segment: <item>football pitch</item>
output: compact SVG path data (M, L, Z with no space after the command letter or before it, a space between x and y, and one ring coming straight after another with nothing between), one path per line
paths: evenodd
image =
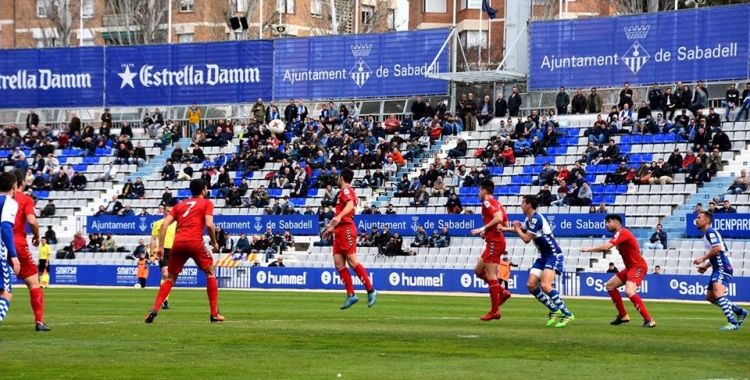
M46 321L53 331L46 333L35 333L27 290L17 285L9 315L0 326L0 379L449 379L705 379L750 377L750 322L737 332L719 332L726 321L719 308L714 305L644 301L658 324L655 329L642 328L640 315L627 303L632 322L621 326L609 326L616 313L609 300L568 299L567 304L578 319L565 329L545 328L546 309L534 299L514 297L503 306L503 319L484 323L477 319L489 310L489 297L382 294L374 308L368 310L365 299L347 311L337 309L343 300L343 293L252 291L220 290L219 309L228 320L222 324L210 324L205 290L175 289L170 299L172 308L162 311L152 326L142 323L157 289L50 288L46 290Z

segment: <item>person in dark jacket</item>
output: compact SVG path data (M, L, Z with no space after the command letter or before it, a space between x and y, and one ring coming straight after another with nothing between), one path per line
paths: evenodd
M456 193L454 192L453 194L452 192L446 203L446 212L449 214L459 214L463 211L463 207L461 202Z
M556 109L558 115L567 115L567 108L570 103L570 96L566 91L565 87L561 87L556 97Z
M480 126L484 125L490 122L494 116L494 105L491 100L489 95L485 95L483 99L479 104L477 108L477 113L476 117Z
M732 148L732 144L727 134L723 132L722 128L717 128L713 137L712 142L712 146L719 149L722 152L730 151Z
M506 100L504 99L504 95L501 93L499 93L495 102L494 109L494 116L497 117L505 117L507 113L508 109L508 105Z
M512 93L509 98L507 104L508 102L509 117L515 117L520 115L520 108L522 104L522 99L518 91L516 86L513 86Z
M571 101L571 114L585 114L586 112L587 101L586 97L582 94L582 89L577 89L576 94Z

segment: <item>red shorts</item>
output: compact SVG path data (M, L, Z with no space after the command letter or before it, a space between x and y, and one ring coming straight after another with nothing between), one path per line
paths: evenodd
M506 241L495 241L497 242L488 241L483 252L482 256L482 260L486 263L499 264L502 253L506 250Z
M168 264L168 273L180 274L184 266L188 259L192 258L197 266L202 270L204 270L213 265L213 257L206 247L203 241L175 241L170 253Z
M356 254L356 246L357 232L356 227L353 223L334 227L333 238L333 255L345 255Z
M628 282L632 282L636 284L636 286L640 286L642 281L647 274L648 268L646 265L641 265L623 269L615 275L624 283Z
M14 240L18 258L20 263L20 270L16 278L24 279L38 274L38 269L34 261L27 242L23 240Z

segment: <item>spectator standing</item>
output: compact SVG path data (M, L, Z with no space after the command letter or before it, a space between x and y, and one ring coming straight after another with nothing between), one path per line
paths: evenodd
M570 96L566 91L565 87L560 87L559 91L556 97L556 107L558 115L567 115L567 108L570 103Z
M648 93L649 107L652 110L662 110L662 102L663 98L662 91L657 83L654 83Z
M601 112L603 102L601 96L597 92L596 88L591 88L591 92L587 98L587 107L588 113L597 114Z
M200 108L197 107L196 103L192 103L191 107L188 110L188 122L190 126L191 130L191 135L194 135L200 127L200 124L202 116Z
M586 97L582 93L582 89L576 89L576 94L571 101L571 114L586 114L587 101Z
M506 115L508 111L508 104L506 100L505 101L504 96L502 93L498 93L497 98L495 102L494 109L494 116L502 118L506 117Z
M741 107L738 111L734 121L739 122L743 113L744 113L745 117L744 118L746 122L748 119L748 115L750 112L750 81L746 85L746 89L744 90L740 99L741 103Z
M520 115L520 108L522 104L522 99L520 95L516 86L513 86L511 95L509 96L508 103L509 117L515 117ZM749 86L750 89L750 85Z
M624 83L624 88L620 91L619 96L618 108L623 109L626 104L631 108L633 107L633 92L628 81Z

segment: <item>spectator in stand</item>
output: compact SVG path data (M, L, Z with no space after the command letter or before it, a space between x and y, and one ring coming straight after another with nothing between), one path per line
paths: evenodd
M672 167L662 159L659 159L657 165L656 170L654 171L649 179L649 184L654 185L658 183L662 185L671 184L673 180L674 173L673 175Z
M663 274L661 272L661 267L658 265L657 264L654 268L654 269L652 274L657 275Z
M422 100L421 97L417 97L410 107L411 114L414 116L414 120L420 120L424 117L426 108L425 104Z
M692 100L692 104L687 108L692 112L694 116L698 117L698 111L706 107L708 99L706 92L702 89L701 85L696 85L695 91Z
M711 135L708 128L705 124L705 120L701 120L694 138L693 141L693 150L707 149L712 144Z
M702 203L697 203L694 210L693 214L699 214L704 211L703 208Z
M712 132L716 132L717 129L720 128L721 124L721 118L719 114L715 112L715 108L711 107L710 106L708 115L706 115L706 123Z
M705 182L709 180L708 175L707 168L701 157L696 157L695 161L690 170L687 174L685 178L686 183L696 183L699 187L703 186Z
M115 240L113 237L111 232L107 232L106 236L103 240L101 244L101 252L115 252L117 248L117 245Z
M57 239L56 234L52 227L53 226L48 226L48 228L44 235L45 238L50 245L54 245L57 244Z
M448 231L448 228L444 226L441 233L436 238L435 235L437 234L437 230L434 231L432 245L437 248L442 248L450 246L450 241L451 237Z
M51 189L59 191L67 190L70 185L70 180L67 174L64 169L60 169L58 173L52 177L51 184Z
M624 127L633 125L633 114L629 104L625 103L623 106L621 111L619 112L618 119L622 126Z
M649 91L647 96L649 101L649 108L652 110L661 110L662 102L663 98L662 91L659 87L657 83L654 83Z
M656 230L651 236L648 243L645 243L644 248L649 249L659 250L663 249L667 249L667 232L663 231L661 223L656 225Z
M726 192L722 194L722 196L730 194L740 194L747 191L750 187L750 177L746 174L748 174L746 169L742 169L739 177L735 177L732 184L729 187Z
M626 183L626 178L629 172L630 172L630 168L627 167L627 163L624 161L622 161L619 166L615 169L614 173L607 174L605 179L605 183L610 184L622 184Z
M566 165L558 165L557 175L554 180L555 184L559 185L561 181L568 181L570 178L570 171L567 167Z
M508 103L509 116L512 117L520 116L520 108L523 102L521 97L516 86L513 86L511 95L509 96Z
M585 114L586 112L587 101L586 97L582 93L582 89L576 89L576 95L572 98L571 103L571 114Z
M565 87L560 87L559 91L556 96L556 109L558 115L567 115L567 108L570 103L570 96L566 91Z
M82 232L78 231L74 236L73 240L70 244L68 250L74 252L81 252L86 246L86 240L83 236Z
M545 163L543 168L539 174L537 178L532 180L532 185L534 186L547 185L551 185L553 182L557 173L551 166L550 163Z
M683 161L683 157L680 153L680 152L679 148L675 148L668 158L667 162L672 168L674 172L678 172L681 170Z
M467 142L464 140L462 136L458 136L457 139L457 143L455 148L449 150L448 152L448 156L454 158L462 157L466 155L468 148Z
M735 122L739 122L743 113L744 113L745 117L744 116L745 121L748 121L748 115L750 112L750 81L746 85L746 89L744 90L740 99L741 103L741 107L740 107L734 120Z
M421 185L419 192L415 193L413 200L409 203L413 207L426 207L429 202L429 195L427 189L425 185Z
M596 88L591 88L590 94L587 98L587 109L588 113L593 114L597 114L602 112L602 107L603 101L601 97L597 92Z
M45 206L41 212L41 217L47 217L54 216L56 212L56 207L53 201L53 199L49 199L47 205L45 205Z
M722 152L732 151L732 144L727 134L725 134L721 128L717 128L715 131L711 145L712 145L714 149L717 149Z
M477 120L479 125L482 126L490 122L494 115L494 104L491 99L489 95L485 95L480 103L477 108Z
M463 207L460 199L455 192L452 192L446 203L446 214L459 214L463 211Z
M720 214L718 213L729 214L733 214L737 213L737 210L733 207L731 207L730 202L729 200L724 200L723 203L723 207L721 208L717 208L714 214Z
M508 104L504 97L503 93L498 93L495 101L494 110L494 116L497 117L501 118L505 118L508 110Z
M619 271L616 267L614 263L612 262L610 262L607 269L606 273L618 273Z
M714 214L717 212L716 203L713 202L709 202L709 207L707 211L708 212L712 214Z
M538 200L540 205L545 206L550 206L552 202L554 199L552 194L550 190L550 186L548 184L544 184L537 194L536 193L536 197Z
M566 181L562 180L559 184L557 191L557 196L555 201L551 202L550 206L555 206L560 207L558 206L566 205L568 195L573 191L573 188L569 186ZM573 181L573 187L575 184Z
M665 91L661 101L661 108L663 113L667 116L667 120L672 121L677 107L677 98L672 92L672 88L667 88Z
M625 109L625 105L632 109L634 103L632 98L633 96L633 92L630 88L629 82L624 82L624 88L620 91L619 95L619 99L618 106L621 109Z
M102 181L102 182L114 180L117 173L117 169L112 162L110 162L108 167L103 174L98 177L94 180L94 182L98 182Z
M726 92L725 100L722 100L722 106L726 107L725 118L726 122L730 122L729 116L731 111L735 109L737 106L741 104L740 94L738 90L735 88L735 84L730 84L729 88Z
M427 234L422 226L419 226L415 236L414 240L411 244L411 247L417 247L415 248L423 247L427 247L429 244L429 239Z
M593 193L588 183L584 181L581 186L575 197L571 197L569 201L571 206L587 206L591 204L593 199Z
M604 214L608 214L608 211L605 202L601 201L599 206L596 210L596 213Z
M121 216L125 217L134 216L135 214L131 207L131 205L125 205L125 207L119 211L118 215Z
M696 157L693 153L692 149L687 149L683 158L681 167L678 171L682 173L687 173L691 171L694 165L696 158Z
M447 195L449 191L446 186L442 176L438 176L433 184L432 195L432 196L439 197L445 196Z
M123 186L120 195L117 197L120 199L131 199L135 198L132 180L131 178L128 178Z

